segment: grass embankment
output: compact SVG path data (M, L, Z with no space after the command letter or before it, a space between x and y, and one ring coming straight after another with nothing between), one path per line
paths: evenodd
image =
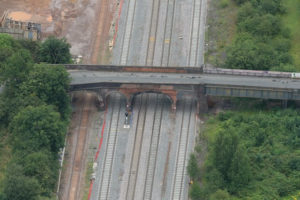
M287 10L286 14L283 17L283 23L290 29L291 33L291 43L292 47L290 51L291 55L292 55L294 60L294 64L296 67L297 71L300 71L300 1L294 0L284 0L284 4Z
M209 7L207 20L207 24L208 28L206 32L206 41L207 47L206 45L205 62L217 66L224 63L225 57L225 51L228 46L232 43L235 37L236 33L237 6L233 1L229 0L209 0Z

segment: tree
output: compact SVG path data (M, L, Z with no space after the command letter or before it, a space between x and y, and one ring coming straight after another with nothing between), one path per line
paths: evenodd
M41 58L41 61L44 62L55 64L64 63L62 64L70 63L71 61L70 46L71 48L70 44L67 43L66 39L58 39L54 37L49 37L42 43L41 48L40 54Z
M228 172L231 166L232 160L233 157L236 151L237 147L239 143L239 138L238 136L232 127L228 126L219 132L216 138L216 140L213 146L213 156L212 154L213 160L213 164L216 168L222 175L225 178L223 179L227 182L231 182L228 176Z
M228 49L228 53L227 58L224 65L228 68L239 69L262 70L267 70L273 67L280 65L280 61L278 56L278 52L271 46L267 44L256 41L253 37L248 34L240 34L234 43L234 45Z
M252 17L247 17L243 19L244 20L238 23L238 27L239 31L243 32L247 32L252 34L256 36L261 36L261 37L265 36L269 37L269 38L274 36L281 32L281 27L280 18L276 16L270 14L266 14L261 16L260 15L256 15Z
M0 65L1 67L1 63L5 61L13 52L21 48L20 47L20 46L10 35L6 34L2 34L1 32L0 37Z
M248 1L249 0L233 0L239 5L240 5Z
M37 97L47 104L56 106L57 110L61 115L63 120L67 120L70 113L70 102L69 97L67 93L69 86L70 80L69 75L66 70L63 66L36 65L35 65L33 69L29 75L27 80L23 84L21 87L21 91L24 96L35 96Z
M264 1L260 1L259 6L259 7L262 12L269 13L274 15L279 13L280 14L284 13L286 10L284 6L282 4L281 0L262 0Z
M66 129L65 124L61 120L59 114L55 111L54 111L52 106L43 105L36 107L29 106L18 113L14 118L10 125L10 129L13 136L13 148L18 151L22 152L24 156L25 154L35 152L43 150L50 151L55 155L58 153L59 149L63 146L64 136Z
M30 52L32 56L32 58L35 63L39 63L40 61L40 57L39 59L40 55L39 56L40 52L40 42L31 40L23 39L18 41L22 47L23 48L29 51L30 51Z
M192 180L197 180L199 178L200 174L200 170L198 166L196 157L193 153L192 155L191 153L190 158L187 168L188 173Z
M23 170L21 166L14 164L13 163L10 167L9 165L4 182L4 196L5 196L7 200L38 200L38 199L40 192L40 186L38 182L35 178L28 177L23 174L22 172Z
M6 87L9 87L10 90L14 90L15 91L19 86L27 77L31 69L32 69L33 63L30 53L27 50L21 49L12 54L9 58L6 59L6 62L4 62L0 70L1 70L0 80L5 83Z
M238 147L232 159L230 167L228 173L228 178L230 182L230 184L229 188L230 192L236 193L238 190L242 188L249 183L251 177L251 173L250 160L245 151L244 147L238 146Z
M40 151L41 152L36 152L29 154L23 159L22 159L21 163L24 169L24 175L35 178L39 183L41 187L41 193L42 195L50 197L55 188L57 180L57 173L59 168L58 163L58 159L57 161L56 156L51 156L53 155L49 152L45 151L44 152Z

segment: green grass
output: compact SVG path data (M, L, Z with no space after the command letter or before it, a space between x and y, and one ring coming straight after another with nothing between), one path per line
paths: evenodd
M89 161L87 166L85 178L85 183L84 192L82 200L84 200L88 199L89 190L90 184L90 179L93 172L93 161Z
M287 9L287 13L283 16L283 22L291 31L291 41L292 47L290 52L294 59L294 62L297 70L300 71L300 1L296 0L284 0L283 2Z

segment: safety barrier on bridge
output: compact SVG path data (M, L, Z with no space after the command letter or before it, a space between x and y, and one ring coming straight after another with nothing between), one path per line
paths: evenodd
M230 75L249 76L262 77L266 77L283 78L292 78L291 73L287 72L268 71L250 70L229 69L220 68L204 68L203 71L203 73L208 74L213 74Z
M65 66L67 70L78 70L95 71L116 72L131 72L152 73L203 73L203 68L199 67L200 68L188 67L160 67L150 66L152 67L144 66L127 66L107 65L76 65L67 64L63 65Z
M300 74L296 73L269 71L250 70L230 69L218 68L201 66L197 67L169 67L147 66L129 66L107 65L76 65L66 64L65 67L69 70L80 70L95 71L118 72L128 72L151 73L166 73L199 74L218 74L223 75L246 76L263 77L278 78L299 78Z

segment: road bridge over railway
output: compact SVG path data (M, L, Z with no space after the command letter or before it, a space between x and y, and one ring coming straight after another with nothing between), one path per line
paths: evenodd
M206 95L215 96L226 96L271 99L288 100L300 100L300 79L292 78L291 73L277 72L242 70L235 70L210 68L172 67L154 67L132 66L112 66L90 65L65 65L69 72L72 79L71 84L71 91L86 90L92 90L97 92L105 103L106 98L110 93L118 91L126 96L127 100L127 105L129 108L132 104L133 97L137 94L145 92L153 92L166 94L172 102L172 107L176 109L176 101L180 96L188 94L193 96L198 99L203 99Z

